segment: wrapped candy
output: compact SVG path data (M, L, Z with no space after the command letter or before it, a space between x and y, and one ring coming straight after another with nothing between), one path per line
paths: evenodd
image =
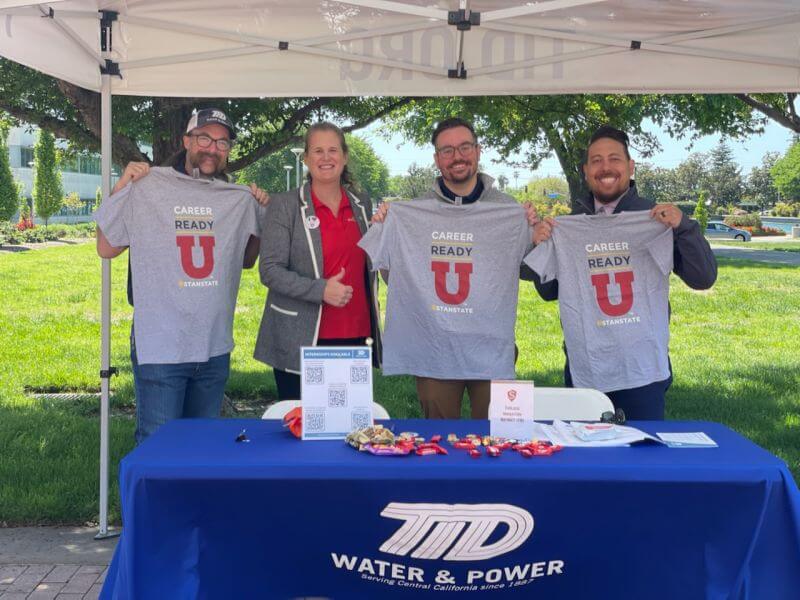
M447 454L447 450L442 447L436 443L424 443L417 446L416 450L416 454L421 455Z
M411 448L407 446L389 445L378 445L370 443L366 443L361 449L372 454L382 456L402 456L409 455L411 451Z
M500 456L503 452L497 446L489 445L490 446L486 446L486 454L491 457L495 458Z
M353 430L346 436L345 442L357 449L362 450L366 444L371 444L375 446L390 446L395 444L396 440L393 432L381 425L374 425L374 426Z

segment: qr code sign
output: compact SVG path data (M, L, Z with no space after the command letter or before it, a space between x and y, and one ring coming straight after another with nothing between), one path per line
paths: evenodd
M364 411L355 411L351 413L351 430L360 429L372 426L372 421L368 412Z
M344 387L335 387L331 386L328 390L328 406L334 408L347 407L347 389Z
M354 365L350 367L350 376L351 384L367 384L369 379L369 366L363 365Z
M306 432L317 432L325 430L325 413L321 411L306 411L303 417L303 426Z
M324 383L324 368L321 366L317 366L307 365L305 368L305 383L313 385L320 385Z

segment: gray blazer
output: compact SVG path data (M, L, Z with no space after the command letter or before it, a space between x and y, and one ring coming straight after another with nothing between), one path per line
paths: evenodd
M262 283L269 288L254 353L256 359L279 369L299 373L300 367L299 347L312 346L317 344L326 280L321 276L324 271L320 228L308 227L309 217L316 217L308 183L301 188L273 195L262 216L259 268ZM380 367L381 343L376 272L372 271L367 257L366 286L369 304L373 344L373 364ZM354 217L362 234L367 231L372 211L369 199L360 199L348 190L347 194Z

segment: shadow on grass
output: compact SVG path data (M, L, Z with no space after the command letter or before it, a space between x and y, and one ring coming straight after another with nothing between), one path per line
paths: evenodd
M231 398L240 400L255 399L261 399L269 401L277 401L277 393L273 373L271 368L261 363L256 363L256 370L247 370L232 368L230 374L226 388L226 394Z
M132 416L135 412L135 396L130 361L116 366L119 374L111 378L110 410L113 416L118 415ZM61 410L76 416L89 417L97 417L100 412L100 398L87 396L71 400L67 402L56 399L40 398L36 402L45 408ZM101 390L98 386L85 386L77 388L73 386L57 386L51 385L42 387L41 389L26 388L25 392L46 393L79 393L96 394Z
M0 252L17 253L22 252L26 252L32 249L24 246L8 245L4 245L0 244Z

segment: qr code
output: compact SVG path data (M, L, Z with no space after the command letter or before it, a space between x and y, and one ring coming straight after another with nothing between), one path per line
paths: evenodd
M303 417L303 427L306 432L317 432L325 430L325 413L321 411L306 411Z
M321 366L306 366L305 371L305 384L319 385L324 383L324 368Z
M352 384L364 384L368 383L369 377L369 367L365 365L355 365L350 367L350 376Z
M355 411L351 413L351 430L360 429L372 426L372 421L368 412L364 411Z
M347 406L347 389L344 387L333 387L333 386L328 389L328 406L334 408Z

